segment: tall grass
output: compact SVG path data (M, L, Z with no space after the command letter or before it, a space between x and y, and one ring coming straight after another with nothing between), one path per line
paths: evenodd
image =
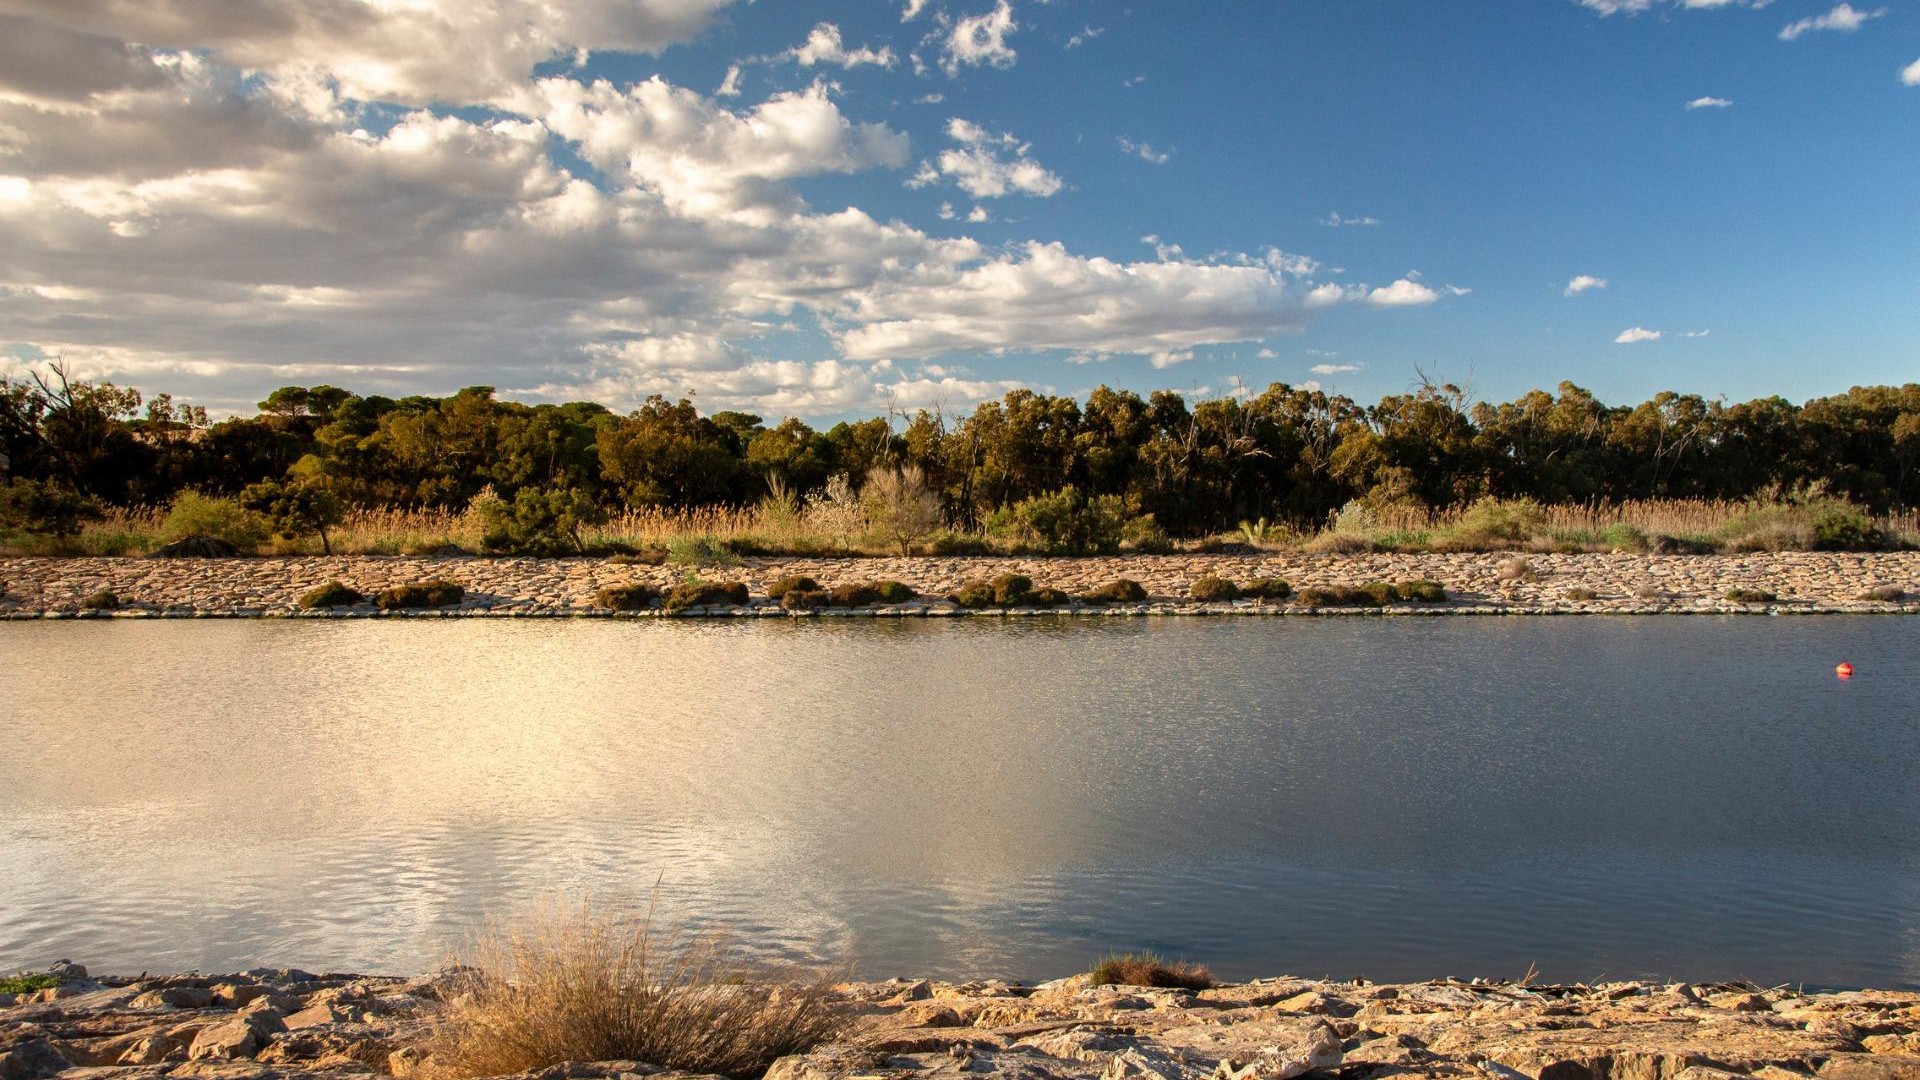
M592 902L550 899L516 921L491 923L471 940L460 961L468 973L459 992L451 995L425 1044L424 1075L449 1079L526 1073L567 1061L639 1060L669 1069L747 1079L761 1076L776 1058L807 1050L834 1037L843 1028L824 979L775 982L733 958L722 942L710 936L655 929L650 917L635 924Z

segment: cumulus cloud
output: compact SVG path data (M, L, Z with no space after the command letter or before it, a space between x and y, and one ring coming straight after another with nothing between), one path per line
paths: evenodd
M1688 112L1703 109L1721 109L1731 107L1734 103L1729 99L1712 96L1703 96L1686 102L1685 108Z
M1471 293L1470 289L1450 285L1437 290L1418 280L1415 275L1395 280L1391 284L1364 291L1363 301L1368 306L1376 308L1399 308L1429 306L1445 296L1463 296Z
M1361 365L1324 363L1313 366L1309 369L1311 373L1321 375L1331 375L1357 372L1362 370Z
M1008 0L1000 0L992 11L955 20L942 44L941 68L950 76L956 76L961 68L984 66L1003 68L1012 66L1018 57L1016 51L1006 41L1019 27L1013 16Z
M1854 8L1848 3L1842 2L1825 14L1802 18L1783 27L1778 36L1781 41L1792 41L1809 32L1826 31L1851 33L1856 31L1867 21L1885 16L1888 10L1884 7L1868 11Z
M961 146L942 151L936 158L925 162L908 182L910 186L922 187L947 179L976 199L996 198L1016 194L1045 198L1058 193L1064 186L1062 179L1030 157L1031 146L1006 133L995 133L962 118L949 119L947 136Z
M1920 58L1902 70L1901 79L1903 84L1909 86L1920 86Z
M1572 297L1593 290L1602 290L1608 287L1608 279L1586 274L1574 276L1567 284L1563 292L1563 296Z
M850 50L845 46L840 28L832 23L823 22L815 26L804 43L785 54L804 68L824 64L849 69L865 65L891 68L897 62L891 47L884 46L877 50L866 46Z
M1621 332L1615 339L1616 344L1630 344L1657 341L1661 339L1663 335L1662 331L1636 326Z

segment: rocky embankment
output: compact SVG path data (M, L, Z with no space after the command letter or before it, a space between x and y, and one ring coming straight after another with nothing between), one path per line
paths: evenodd
M1448 981L1395 985L1279 978L1194 992L1092 985L1084 975L1032 988L995 981L855 983L836 988L833 1005L846 1020L834 1043L775 1062L767 1080L894 1080L999 1076L1014 1080L1383 1080L1390 1077L1566 1080L1920 1080L1920 992L1801 992L1794 989L1626 982L1576 986ZM82 968L66 967L64 985L0 1002L0 1078L267 1080L301 1077L336 1080L430 1073L421 1045L455 977L391 978L263 970L234 975L87 979ZM665 1072L644 1062L568 1062L526 1076L543 1080L626 1080Z
M697 608L687 614L789 616L763 590L786 575L809 575L826 586L896 579L916 588L925 598L905 604L804 614L968 615L943 598L963 583L1012 572L1077 596L1123 577L1142 583L1150 598L1141 604L1075 605L1046 610L1096 614L1300 614L1310 610L1296 601L1199 602L1189 595L1193 583L1210 575L1245 583L1258 578L1282 577L1296 588L1426 579L1441 582L1450 597L1444 604L1393 605L1389 612L1431 614L1920 612L1920 553L1782 553L1675 556L1620 554L1543 555L1471 554L1312 555L1289 553L1053 558L944 557L746 560L737 565L699 568L633 565L602 559L450 558L353 556L234 559L0 558L0 618L103 616L127 617L400 616L602 616L615 614L595 605L598 590L637 583L668 587L696 572L704 581L746 581L753 597L745 607ZM441 577L464 585L467 598L455 609L377 614L372 607L300 612L298 598L327 581L341 581L363 593ZM111 613L87 608L88 599L102 591L114 593L122 605ZM1727 598L1735 590L1776 595L1772 602L1736 602Z

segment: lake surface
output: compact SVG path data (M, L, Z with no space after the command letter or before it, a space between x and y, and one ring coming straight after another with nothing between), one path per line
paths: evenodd
M405 972L434 968L475 921L560 889L643 903L657 881L664 913L698 915L767 955L853 962L864 975L1058 977L1111 949L1147 947L1211 962L1220 975L1519 976L1534 964L1550 980L1661 975L1896 987L1920 984L1920 620L1896 617L682 622L67 622L0 626L0 969L70 958L104 971L233 970L262 964ZM1832 675L1842 658L1860 670L1849 683Z

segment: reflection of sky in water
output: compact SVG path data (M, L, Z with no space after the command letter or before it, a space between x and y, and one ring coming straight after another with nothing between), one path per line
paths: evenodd
M76 623L0 628L0 964L41 964L62 955L110 969L231 968L266 962L396 971L429 967L473 920L555 887L645 897L659 876L667 910L701 915L771 954L853 956L869 973L1060 975L1111 947L1147 946L1203 957L1230 974L1517 975L1535 961L1550 978L1639 973L1889 985L1920 980L1920 726L1907 699L1918 672L1907 619L1171 620L1052 623ZM1863 676L1840 686L1829 671L1844 654Z

